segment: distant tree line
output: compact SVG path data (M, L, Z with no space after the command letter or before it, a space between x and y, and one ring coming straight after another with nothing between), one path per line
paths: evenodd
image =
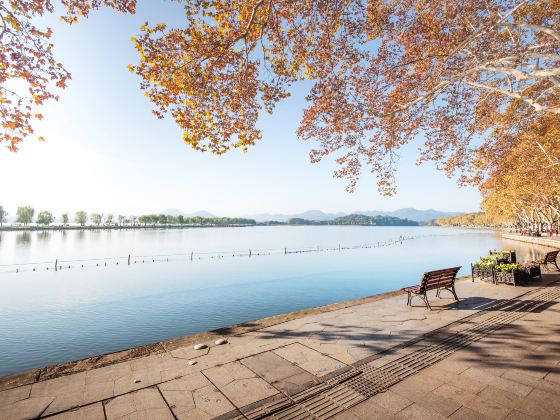
M6 218L8 214L4 209L3 206L0 206L0 226L1 226L6 222Z
M138 217L138 222L142 225L146 226L151 225L218 225L222 226L231 225L256 225L256 221L252 219L242 218L218 217L203 217L199 216L187 217L180 215L176 216L172 215L158 214L153 214L149 215L142 215Z
M74 224L80 226L130 227L185 226L255 226L257 222L253 219L229 217L205 217L199 216L187 217L182 215L148 214L138 216L112 215L114 214L93 213L89 214L85 211L76 211L72 219ZM259 223L259 225L347 225L374 226L418 226L419 222L390 216L369 216L357 214L346 215L332 220L322 221L309 220L300 218L293 218L286 222L271 221ZM35 209L30 206L17 207L16 216L16 223L26 226L34 222L45 227L56 224L57 220L50 211L40 211L34 219ZM58 226L70 226L70 213L63 213L58 220ZM0 205L0 226L6 221L7 212Z
M117 215L116 219L112 213L105 214L101 213L93 213L89 214L85 211L77 211L74 215L73 220L74 224L80 226L105 226L109 227L130 226L176 226L180 225L203 226L253 225L257 224L255 220L244 218L216 217L204 217L198 216L190 217L186 217L182 215L151 214L138 216L133 216ZM35 209L31 206L17 207L15 222L26 226L34 222L39 225L48 226L56 223L56 219L50 211L40 211L35 219ZM70 226L70 218L69 213L62 213L57 224L64 226ZM6 222L7 212L0 205L0 227Z
M495 221L490 217L483 212L477 212L475 213L468 213L455 216L448 217L436 219L434 224L441 226L467 227L484 226L495 226Z

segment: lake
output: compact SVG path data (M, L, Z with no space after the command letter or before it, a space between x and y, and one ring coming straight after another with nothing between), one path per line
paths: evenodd
M427 227L291 226L271 227L111 230L26 232L1 232L0 238L0 375L110 352L292 311L356 298L397 289L417 282L424 271L462 265L462 275L470 274L470 262L492 249L517 249L519 261L541 256L545 248L502 239L493 232ZM53 267L58 259L57 272Z

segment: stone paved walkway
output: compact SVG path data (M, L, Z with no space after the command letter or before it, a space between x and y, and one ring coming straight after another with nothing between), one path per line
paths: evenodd
M510 321L480 339L411 375L370 398L356 392L345 400L323 394L335 399L337 410L330 412L337 419L410 418L560 418L560 303L555 295L535 312L496 308L497 303L526 302L549 290L557 290L560 298L560 287L554 285L526 287L496 286L480 282L463 281L457 287L461 302L431 297L434 310L427 311L418 299L414 308L407 307L405 294L342 309L313 315L228 338L228 344L216 345L211 341L204 350L195 350L191 345L169 347L163 352L47 380L0 381L0 419L52 418L56 419L166 419L250 418L263 407L286 402L299 409L306 404L303 394L336 382L360 366L378 367L457 334L466 334L502 314ZM549 274L546 283L560 279Z

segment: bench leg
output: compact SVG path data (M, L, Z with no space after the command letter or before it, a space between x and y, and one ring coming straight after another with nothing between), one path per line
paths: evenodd
M432 309L429 303L427 295L427 292L424 292L424 300L427 308L430 310Z
M460 301L456 293L454 285L452 285L451 288L445 287L441 289L437 289L436 296L441 298L441 290L444 289L450 291L453 295L456 301Z
M424 301L427 308L431 310L431 307L428 301L427 293L425 292L422 294L415 294L418 296ZM412 308L412 298L415 296L410 292L408 292L408 295L407 306L411 306Z
M451 290L457 302L459 302L460 301L456 293L455 288L453 283L452 288Z

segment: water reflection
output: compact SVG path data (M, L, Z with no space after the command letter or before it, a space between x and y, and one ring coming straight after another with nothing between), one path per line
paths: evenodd
M75 231L76 233L75 238L79 241L83 241L85 239L86 235L86 230L80 229L81 230Z
M31 233L29 232L17 232L16 235L16 244L19 245L26 245L31 243Z
M550 251L547 249L540 248L534 247L528 247L528 249L526 253L527 259L528 261L532 261L537 260L544 257L544 253Z
M38 232L37 236L38 240L43 241L49 240L51 237L53 232L45 230L43 231Z

